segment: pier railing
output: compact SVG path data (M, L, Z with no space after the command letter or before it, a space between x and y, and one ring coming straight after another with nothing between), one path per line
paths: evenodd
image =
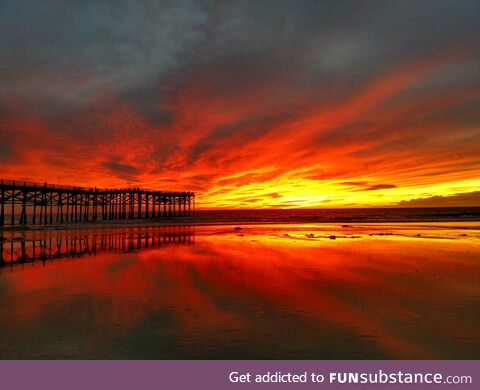
M45 183L32 182L24 181L12 180L8 180L0 179L0 187L30 188L35 188L51 190L79 191L92 192L110 192L117 191L115 192L128 191L137 191L153 193L160 193L169 194L173 192L178 193L188 193L192 194L194 192L162 191L140 187L112 188L83 187L81 186L73 186Z

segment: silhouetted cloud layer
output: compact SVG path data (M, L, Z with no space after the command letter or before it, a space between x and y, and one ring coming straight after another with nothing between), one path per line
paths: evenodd
M416 199L412 199L407 201L402 201L398 204L401 206L410 207L455 207L469 205L473 206L480 207L480 191L474 191L476 192L465 193L448 196L435 196L423 198Z

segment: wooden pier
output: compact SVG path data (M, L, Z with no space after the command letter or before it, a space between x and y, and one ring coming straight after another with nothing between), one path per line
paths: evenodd
M195 194L191 192L169 192L137 188L111 189L104 189L68 186L4 180L0 180L0 228L6 225L41 225L80 222L88 222L118 220L129 220L147 218L172 218L193 216L195 212Z

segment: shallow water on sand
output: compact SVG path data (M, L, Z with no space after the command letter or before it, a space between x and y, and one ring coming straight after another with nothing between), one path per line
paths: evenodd
M347 359L405 358L480 359L480 223L458 223L316 225L312 224L126 228L95 230L66 230L5 233L0 243L0 358L47 358L214 359L218 358Z

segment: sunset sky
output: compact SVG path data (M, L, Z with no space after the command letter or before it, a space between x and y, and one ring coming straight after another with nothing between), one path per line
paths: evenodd
M0 1L0 178L103 187L139 186L167 190L189 190L197 192L197 206L205 208L321 207L480 205L480 4L479 0L387 1L57 1Z

